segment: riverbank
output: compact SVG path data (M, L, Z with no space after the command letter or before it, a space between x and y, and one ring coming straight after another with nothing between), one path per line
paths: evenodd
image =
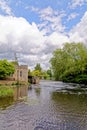
M14 92L12 88L7 86L1 85L0 88L0 98L13 97L13 94Z
M14 99L15 100L20 100L18 99L26 96L27 96L28 88L28 86L26 85L12 85L14 86L10 85L0 85L0 100L2 98L6 98L10 97Z

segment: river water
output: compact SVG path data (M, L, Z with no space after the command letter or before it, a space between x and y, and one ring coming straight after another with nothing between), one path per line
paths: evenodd
M12 102L12 99L6 100L5 105L4 104L4 100L0 100L0 130L87 130L87 94L76 92L78 93L62 92L61 91L61 87L62 89L67 87L71 88L76 87L75 85L71 84L66 84L61 82L47 81L40 81L40 84L38 85L32 85L28 92L26 90L26 93L27 97L25 97L22 99L15 102ZM21 95L22 98L23 89L22 87L22 93L20 89Z

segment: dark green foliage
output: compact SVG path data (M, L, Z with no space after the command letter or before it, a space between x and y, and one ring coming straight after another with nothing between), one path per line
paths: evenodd
M83 74L82 75L78 75L75 79L75 82L80 83L82 83L87 84L87 75Z
M87 48L83 45L85 44L79 43L66 43L62 49L58 49L54 51L53 56L50 61L50 62L52 66L53 73L55 78L55 80L61 80L67 82L71 82L82 83L87 84Z
M47 72L48 76L49 74L50 80L52 78L52 74L51 69L48 69Z

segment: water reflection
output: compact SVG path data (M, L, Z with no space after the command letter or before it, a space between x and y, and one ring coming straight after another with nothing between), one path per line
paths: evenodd
M39 87L38 87L34 88L34 89L37 96L40 96L41 90L41 88Z
M12 105L14 100L13 100L12 96L11 98L6 98L2 99L4 98L0 99L0 109L5 109L11 105Z
M60 119L65 126L66 130L69 129L82 130L82 129L86 130L87 128L87 115L86 117L87 113L87 95L83 94L80 95L76 94L72 94L57 92L52 92L51 97L51 98L53 101L55 107L54 108L57 113L59 113L60 117Z
M14 101L20 100L24 100L25 99L23 98L27 96L28 90L27 86L18 86L11 88L14 90L14 94L13 97L7 98L1 98L0 101L0 109L5 109L14 103Z
M71 94L62 92L58 92L59 89L69 85L59 82L45 81L41 81L39 86L37 85L32 85L32 88L28 90L28 93L27 100L22 100L17 102L9 108L8 108L2 112L0 112L0 130L87 130L87 95L85 94ZM21 96L25 97L27 94L27 87L21 87L19 88L14 88L14 93L15 91L14 98L15 100L19 100ZM70 86L73 87L70 85L68 86Z
M18 87L13 87L14 93L14 100L17 100L26 96L27 96L28 92L28 87L26 86L16 86Z

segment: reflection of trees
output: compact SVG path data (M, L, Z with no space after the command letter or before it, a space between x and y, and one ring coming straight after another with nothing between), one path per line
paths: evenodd
M87 103L87 95L85 94L77 95L79 94L70 94L59 92L53 92L51 95L52 100L56 102L56 104L59 104L65 107L70 110L71 109L75 109L75 107L77 112L77 110L80 111L84 109L86 109Z
M13 104L13 100L14 101L12 97L10 98L4 98L0 99L0 108L5 109L9 106Z
M41 88L34 88L35 90L36 95L39 96L40 96Z
M71 128L77 127L76 128L81 126L82 128L86 126L86 122L87 118L86 116L87 110L87 95L81 95L73 94L69 94L58 92L54 92L51 94L51 98L53 102L54 107L54 111L58 111L57 112L60 116L60 120L63 121L61 122L67 126L65 127L69 126Z

